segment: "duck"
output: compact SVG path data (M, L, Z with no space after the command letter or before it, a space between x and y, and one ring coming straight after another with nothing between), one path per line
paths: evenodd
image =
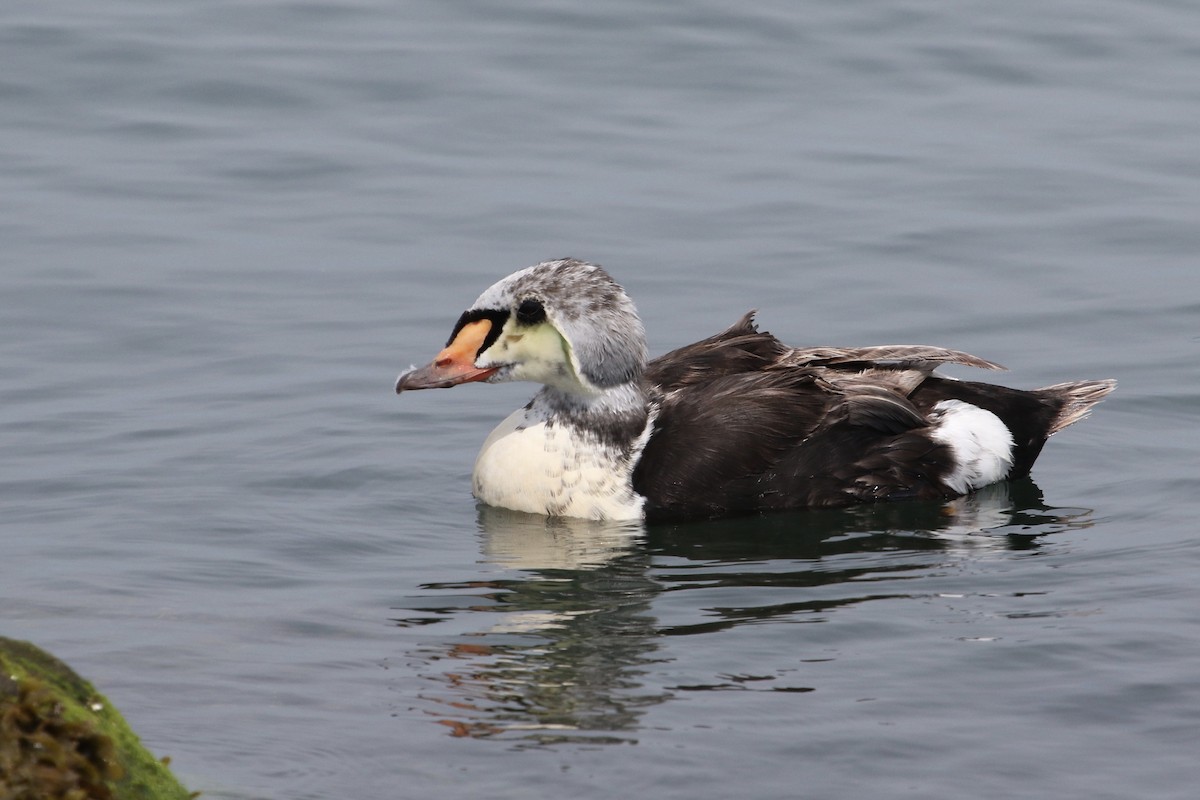
M394 384L397 393L477 383L532 382L542 387L486 437L474 465L471 491L482 504L539 515L617 521L665 522L905 500L947 501L995 483L1027 476L1048 438L1084 417L1117 386L1112 379L1066 382L1028 391L936 374L944 364L1000 371L1001 365L957 350L921 345L791 347L756 326L754 310L717 334L649 360L644 324L627 292L599 265L565 257L521 269L491 286L458 318L444 347L427 366L405 369Z

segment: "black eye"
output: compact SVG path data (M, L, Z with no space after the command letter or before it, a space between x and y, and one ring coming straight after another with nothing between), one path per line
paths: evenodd
M524 325L534 325L545 321L546 317L545 309L540 301L534 298L527 298L521 302L517 309L516 314L517 321Z

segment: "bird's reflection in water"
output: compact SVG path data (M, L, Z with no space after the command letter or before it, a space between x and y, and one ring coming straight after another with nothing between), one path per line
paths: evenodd
M665 672L664 637L710 633L753 622L810 617L827 621L839 608L876 600L920 596L919 580L954 559L986 558L1021 551L1037 552L1042 535L1091 524L1088 509L1049 509L1031 479L997 485L946 504L903 503L663 526L553 519L480 506L478 518L485 561L511 571L498 578L467 577L463 580L428 584L402 609L416 614L393 620L402 627L439 625L445 632L414 652L431 687L423 696L425 713L456 736L515 738L519 746L564 742L610 743L635 741L644 710L694 686L677 686L649 674ZM671 615L679 616L680 592L700 588L687 620L663 619L653 604L664 593L671 593ZM713 592L732 592L745 602L712 608ZM742 680L734 677L704 688L730 687ZM773 686L776 691L808 691L803 687Z
M424 605L408 609L439 615L396 620L402 624L426 623L432 620L466 621L466 630L419 653L430 664L433 687L425 696L434 719L457 736L519 735L526 742L586 741L596 743L628 741L643 707L661 702L665 693L647 689L639 679L643 667L654 661L656 622L649 612L650 602L660 589L648 574L648 558L641 545L645 530L640 523L606 523L548 518L481 506L478 511L484 559L513 571L509 577L425 585ZM455 620L467 611L470 619Z
M645 526L640 522L603 522L559 517L554 518L480 505L478 520L483 542L482 547L484 558L490 562L522 570L562 570L575 571L601 567L631 552L645 535Z

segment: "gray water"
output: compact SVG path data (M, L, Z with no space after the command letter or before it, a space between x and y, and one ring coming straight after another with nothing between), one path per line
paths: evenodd
M1200 717L1200 459L1196 458L1200 400L1200 6L1192 2L563 2L459 3L7 0L0 20L0 635L34 640L95 682L190 786L214 798L615 797L701 798L1195 798ZM394 396L395 373L434 354L474 296L511 270L561 255L603 262L638 302L655 353L710 334L756 307L763 326L793 344L939 343L1008 364L1007 384L1028 388L1070 379L1117 377L1121 387L1092 417L1051 440L1032 477L944 507L912 504L651 529L558 523L476 507L468 492L471 462L487 431L533 391L522 384Z

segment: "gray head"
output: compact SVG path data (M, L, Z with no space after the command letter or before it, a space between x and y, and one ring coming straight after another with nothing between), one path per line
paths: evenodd
M590 395L639 380L647 357L644 329L635 307L622 288L599 266L572 259L543 262L512 274L486 290L460 318L444 351L427 367L401 375L396 391L454 385L463 382L484 380L494 382L525 380L541 383L573 394Z

